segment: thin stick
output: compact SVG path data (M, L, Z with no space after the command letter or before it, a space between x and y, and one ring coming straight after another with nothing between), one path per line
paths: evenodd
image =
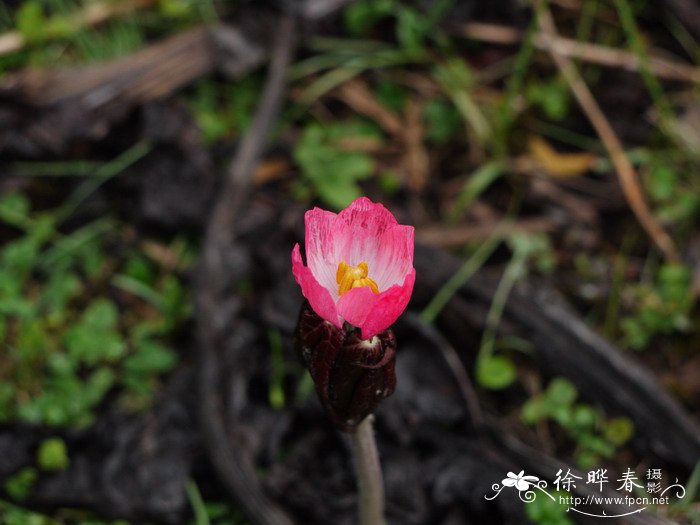
M359 424L355 433L351 435L352 448L358 484L358 497L359 525L384 525L384 492L381 468L372 423L374 416L370 415Z
M679 257L671 237L658 223L652 214L647 203L637 174L625 153L622 144L587 85L570 59L552 49L551 56L570 88L582 109L588 118L606 149L616 170L620 185L630 207L643 228L669 261L678 261ZM542 30L547 34L553 37L557 36L556 27L553 19L544 2L539 0L536 3L537 14Z
M199 404L203 439L212 465L225 486L236 499L252 522L270 525L293 525L292 519L265 494L257 480L254 462L246 450L232 446L228 429L224 426L222 400L218 392L220 369L216 350L223 346L222 342L225 323L219 309L227 280L225 276L230 269L226 256L234 240L236 220L249 196L250 180L267 143L267 139L279 110L285 92L288 67L293 58L298 34L296 20L290 16L284 16L277 27L267 79L249 130L237 148L228 173L207 224L199 275L196 314L199 341L198 368Z
M641 68L640 62L637 56L629 51L571 39L545 32L538 32L533 39L533 44L537 49L556 53L560 55L608 67L615 67L631 71L640 72ZM459 34L470 39L497 44L509 45L521 43L525 35L523 31L507 26L477 22L472 22L466 24L459 29ZM668 79L700 84L700 69L685 63L669 60L656 56L650 56L648 65L651 72L660 77Z

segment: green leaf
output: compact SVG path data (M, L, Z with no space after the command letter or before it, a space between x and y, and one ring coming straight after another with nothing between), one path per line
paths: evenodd
M382 192L388 195L393 195L397 193L401 188L402 184L400 178L394 173L390 171L386 171L379 174L378 178L378 182Z
M404 7L398 11L396 31L397 39L402 47L410 53L419 52L423 49L426 38L430 29L429 22L425 15L414 9L408 7Z
M546 413L542 399L539 395L529 400L522 406L521 413L521 417L524 422L529 425L532 425L546 418Z
M117 330L118 311L112 302L104 299L98 299L92 303L83 314L78 323L67 331L64 340L70 357L75 360L90 365L94 365L101 361L114 362L123 356L126 350L126 345L122 337Z
M312 183L319 196L336 210L345 207L353 200L361 195L361 191L356 181L370 177L374 172L375 166L373 158L364 153L344 150L341 143L345 139L357 137L376 138L375 130L357 123L339 124L327 126L312 123L306 127L293 155L301 168L303 176Z
M60 525L57 521L49 517L12 504L6 501L0 500L0 516L2 516L2 520L3 525Z
M36 482L37 476L37 472L35 468L29 467L25 467L5 481L5 491L14 499L20 501L26 498Z
M489 389L496 390L502 389L507 387L513 383L517 376L517 370L514 364L508 358L501 356L490 356L480 359L477 363L476 375L478 383L482 386Z
M159 0L159 9L161 14L167 17L178 18L184 18L190 16L194 3L189 0Z
M678 177L676 171L670 166L666 164L657 164L652 167L649 176L649 186L650 192L655 199L659 201L665 201L670 199L676 194L677 188L677 181Z
M0 198L0 219L8 224L22 228L26 227L29 221L30 205L28 198L24 194L15 192L6 195Z
M396 83L385 80L381 80L378 84L375 90L376 96L380 103L395 111L400 112L404 109L408 97L408 93L406 89ZM459 122L459 117L456 118Z
M603 437L602 436L585 433L579 437L579 442L583 449L596 454L606 457L612 457L615 451L615 446Z
M123 273L131 278L140 282L146 285L152 285L155 278L155 272L152 264L138 253L135 253L130 255L126 263Z
M681 307L687 303L692 303L692 271L686 266L681 264L667 263L662 265L659 271L659 286L660 292L664 300L669 301L675 301Z
M637 350L646 347L650 339L650 333L641 322L639 319L632 317L626 317L621 320L620 325L622 330L625 335L625 344L630 347Z
M634 436L634 425L632 421L625 417L621 417L617 418L612 418L604 423L603 431L604 435L609 442L618 447L628 442Z
M156 341L148 339L145 339L138 342L138 348L135 354L124 360L124 365L125 372L133 374L159 374L171 370L177 361L177 357L174 352L164 345Z
M595 427L600 419L600 417L596 411L592 407L582 404L578 404L575 408L573 412L571 423L574 429L591 429Z
M570 97L567 86L558 77L550 81L541 81L531 85L527 88L526 93L527 98L531 103L540 107L547 118L556 121L562 120L568 113Z
M101 367L91 374L84 388L84 390L86 405L91 406L97 405L102 400L104 396L112 387L116 382L116 375L114 371L106 367Z
M51 352L47 358L47 369L53 376L72 376L77 371L77 364L72 360L63 352Z
M5 271L12 272L17 279L22 279L26 276L38 259L40 245L31 236L26 236L6 244L0 253L0 263Z
M458 131L461 121L460 113L455 110L454 105L438 100L431 100L425 107L423 117L426 123L426 137L431 141L438 144L443 144L453 136Z
M575 386L569 380L562 378L555 378L550 383L545 394L548 402L549 403L555 406L570 406L576 399L578 394Z
M65 314L65 310L68 302L78 293L81 288L81 280L74 274L65 272L58 270L55 272L51 273L48 280L42 289L41 300L49 312L56 314Z
M575 452L576 463L583 469L589 469L595 466L599 463L600 459L599 455L591 451L584 448L584 449Z
M41 40L43 37L43 30L46 23L46 18L44 14L42 6L39 2L31 0L25 0L17 11L17 30L28 40Z
M23 361L28 362L38 361L44 357L53 345L47 333L46 327L40 317L20 324L16 342L16 346L19 355Z
M567 506L559 504L559 498L569 496L568 492L556 491L552 494L554 501L543 494L536 498L531 502L524 506L525 512L531 523L535 523L539 525L574 525L574 522L567 517Z
M176 326L179 322L191 314L191 302L189 301L188 290L184 287L179 279L173 275L166 275L163 280L161 286L164 309L163 313L165 317L165 329L170 330Z
M353 35L360 35L364 34L383 18L389 16L394 8L394 0L359 0L348 6L344 11L344 24L346 29Z
M65 443L61 438L50 438L43 441L40 445L37 454L37 461L41 469L49 471L63 470L67 468L70 462Z

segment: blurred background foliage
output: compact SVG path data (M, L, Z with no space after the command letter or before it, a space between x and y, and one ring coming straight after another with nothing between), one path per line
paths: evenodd
M574 56L583 78L611 109L641 107L641 113L607 115L623 136L655 221L669 231L683 255L679 260L665 260L627 210L612 206L605 196L615 175L606 151L577 104L570 86L547 59L540 30L528 4L515 14L486 9L493 26L454 26L445 15L459 8L456 1L360 0L348 4L332 32L309 36L290 73L291 87L276 134L280 146L264 164L258 184L277 183L300 203L341 209L362 193L401 201L416 214L418 239L459 251L466 261L462 271L439 292L422 316L432 322L459 285L489 260L504 268L480 345L475 376L480 388L496 392L513 387L529 351L527 341L499 337L496 330L510 290L529 274L553 280L584 313L592 326L660 371L662 380L689 405L700 398L672 373L682 363L700 372L698 357L698 226L700 210L698 82L670 82L657 76L649 55L697 65L700 46L677 18L659 15L656 2L637 0L553 2L558 23L571 41L629 51L638 73L615 74L630 66L624 60L610 68ZM169 372L183 359L176 341L191 317L190 273L198 252L198 235L186 232L169 238L143 236L116 215L76 224L74 213L92 193L148 154L149 143L138 143L110 160L29 161L12 164L12 173L43 182L45 188L62 185L59 202L18 191L0 195L0 422L54 427L88 427L107 401L133 413L149 409ZM192 26L224 21L242 2L218 0L23 0L0 3L0 37L12 36L16 47L0 54L0 78L20 69L83 65L121 57ZM613 459L635 434L632 423L580 401L575 386L563 378L541 378L530 370L524 383L527 394L512 414L558 450L570 450L583 468ZM248 127L262 86L262 72L256 71L233 83L213 74L199 80L181 94L208 148L227 152ZM40 471L65 469L71 457L61 439L48 439L37 450L36 464L6 480L0 509L7 524L99 523L82 510L67 510L52 518L18 507ZM202 500L194 483L187 489L196 523L244 523L234 508ZM543 195L573 213L600 208L600 221L554 233L558 211L541 200ZM529 518L539 524L569 523L569 519L545 505L528 507ZM287 372L278 356L270 396L272 405L284 405L280 382ZM555 188L560 183L580 192L573 201ZM545 222L530 222L538 205L545 208ZM470 223L488 222L486 233L471 233ZM512 28L513 20L527 21L524 33ZM533 181L538 181L540 197L531 198ZM455 232L456 242L438 232Z

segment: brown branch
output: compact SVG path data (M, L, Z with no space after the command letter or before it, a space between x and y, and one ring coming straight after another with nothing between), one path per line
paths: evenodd
M248 517L255 523L275 525L292 525L292 520L266 496L260 486L253 461L242 448L234 449L223 419L221 397L217 387L220 378L217 349L222 348L229 322L222 315L220 309L225 291L226 276L230 269L226 262L226 255L231 249L234 237L235 220L241 211L248 196L252 175L265 147L267 137L278 114L284 92L288 67L294 54L296 35L296 23L292 17L284 17L278 26L266 83L250 128L237 149L207 225L197 284L197 322L199 345L198 381L201 422L204 440L211 463L229 492L235 497Z
M630 51L579 41L542 31L534 35L533 43L536 48L563 56L608 67L619 68L639 73L641 67L637 56ZM476 22L464 24L459 30L459 34L467 38L497 44L509 45L521 43L526 33L514 28L500 25ZM700 84L700 69L684 63L667 60L657 56L652 56L649 60L649 68L656 75L662 78Z
M498 228L502 226L501 221L497 220L471 225L460 225L448 228L444 225L424 226L417 229L415 233L416 241L421 242L434 247L451 248L459 247L474 240L490 238ZM518 232L534 233L551 232L557 228L557 224L549 218L543 217L534 217L520 220L512 225L505 228L502 234L509 235Z
M64 103L69 100L81 98L87 108L99 108L113 101L138 104L175 91L193 80L211 71L216 66L210 30L204 27L195 27L129 55L100 63L67 68L38 70L26 69L9 75L0 81L0 91L4 93L16 92L18 98L31 105L45 107Z
M551 48L550 52L551 56L570 88L582 109L588 118L606 149L616 170L619 182L628 203L641 225L653 241L662 252L668 261L679 261L678 253L670 236L658 223L650 211L637 174L627 156L619 139L589 88L570 59ZM557 31L553 18L542 1L538 0L536 5L539 22L543 32L551 38L557 38Z

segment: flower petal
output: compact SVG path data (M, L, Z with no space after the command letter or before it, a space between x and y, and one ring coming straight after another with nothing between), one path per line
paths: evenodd
M414 245L414 230L413 226L397 225L387 229L382 235L379 241L379 252L376 258L374 267L370 267L370 276L376 281L380 291L389 289L392 285L401 285L413 267Z
M318 281L310 269L303 264L301 256L299 244L296 244L292 252L292 269L296 280L301 287L303 295L309 302L313 310L322 318L340 328L342 328L342 322L338 315L338 311L334 300L329 291L323 286Z
M354 326L361 327L365 322L367 318L381 294L373 293L369 286L364 286L349 290L340 297L336 305L340 317ZM369 338L363 335L363 339Z
M338 300L337 307L339 315L348 322L361 328L363 340L367 340L387 328L394 323L406 307L410 299L415 280L415 269L411 269L401 285L395 285L379 294L372 293L369 287L356 288L347 292Z
M506 478L501 481L501 482L504 487L512 487L516 485L517 480L515 479L510 478Z
M338 217L335 213L317 208L305 212L305 253L308 266L319 284L328 290L335 301L338 296L337 291L338 287L335 278L335 274L340 261L336 256L335 251L336 239L335 224Z
M377 258L382 250L381 239L384 232L398 225L393 215L382 204L374 203L365 197L360 197L338 214L334 227L335 255L338 261L343 260L352 265L356 265L362 262L367 262L372 276L377 264Z

